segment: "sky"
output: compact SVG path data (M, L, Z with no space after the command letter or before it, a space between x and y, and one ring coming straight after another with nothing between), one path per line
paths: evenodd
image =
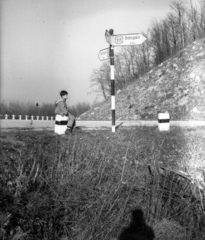
M0 0L1 6L1 51L0 100L25 102L52 103L59 98L59 92L62 90L67 90L69 94L67 102L69 106L84 102L92 104L96 98L96 94L88 94L91 90L90 85L90 81L93 70L99 68L103 62L98 59L99 51L109 47L105 39L105 30L114 29L114 34L127 34L145 32L153 19L164 19L170 10L170 4L173 0L66 0Z

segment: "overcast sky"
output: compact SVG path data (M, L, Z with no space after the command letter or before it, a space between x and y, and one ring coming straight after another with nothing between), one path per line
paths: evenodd
M153 18L159 19L163 19L170 10L169 6L172 0L66 0L0 0L1 6L1 100L15 100L27 102L52 103L58 98L60 90L67 90L69 93L68 104L73 106L79 102L84 102L93 103L96 96L87 94L90 90L90 80L93 69L97 68L103 63L98 60L98 54L100 50L109 47L105 39L105 30L114 29L114 34L121 34L138 33L147 30Z

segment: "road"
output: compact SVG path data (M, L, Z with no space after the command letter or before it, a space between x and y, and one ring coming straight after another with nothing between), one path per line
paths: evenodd
M44 130L52 130L54 129L55 121L49 120L2 120L1 118L0 123L0 130L23 129ZM107 129L111 128L111 121L77 121L77 122L76 126L81 128L84 129ZM116 126L120 125L118 124L123 124L120 126L124 127L145 126L158 126L158 121L143 121L140 120L136 121L118 121L116 122ZM205 126L205 121L170 121L170 127L174 126L187 127L192 127Z

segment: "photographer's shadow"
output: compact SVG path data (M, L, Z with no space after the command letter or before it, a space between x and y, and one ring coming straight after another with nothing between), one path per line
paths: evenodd
M128 227L123 228L118 238L118 240L154 240L155 236L154 232L152 228L146 224L144 217L143 211L140 209L135 209L134 211L133 209L131 221Z

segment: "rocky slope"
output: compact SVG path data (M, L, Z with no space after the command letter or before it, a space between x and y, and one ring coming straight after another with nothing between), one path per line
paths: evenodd
M201 39L196 41L179 52L174 56L157 66L131 84L125 89L116 94L116 120L135 120L139 119L144 120L148 120L157 119L158 112L169 111L171 120L205 120L205 39ZM77 120L111 120L111 100L110 97L107 101L88 111L80 116Z

